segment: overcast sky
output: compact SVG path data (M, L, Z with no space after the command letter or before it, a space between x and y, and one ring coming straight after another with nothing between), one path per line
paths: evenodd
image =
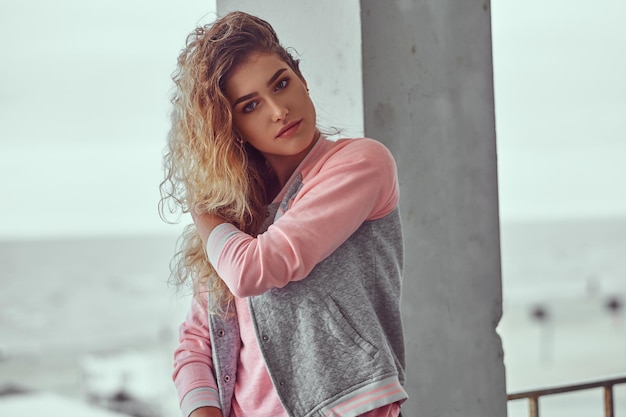
M186 36L207 13L214 12L214 2L199 0L171 1L81 0L0 0L0 183L3 191L0 208L0 238L102 234L176 233L180 228L162 223L157 213L158 185L162 177L161 156L168 128L169 101L172 72Z
M161 154L168 126L170 76L185 35L200 21L209 21L214 8L212 1L82 0L30 1L0 0L0 183L3 192L0 207L0 239L99 234L177 233L179 228L163 224L157 215L158 183L161 178ZM584 3L561 0L492 1L501 220L626 216L626 77L626 31L623 27L626 5L623 0L600 0Z
M568 218L610 216L626 216L626 76L626 28L623 23L626 12L626 3L622 0L601 0L584 2L563 0L494 0L492 4L492 15L496 105L496 119L498 140L500 205L503 220L523 218Z

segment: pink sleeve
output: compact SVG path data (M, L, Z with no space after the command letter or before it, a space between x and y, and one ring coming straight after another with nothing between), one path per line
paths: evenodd
M255 238L241 232L230 224L221 224L209 236L207 247L209 259L233 294L238 297L247 297L260 294L273 287L285 287L290 281L304 279L316 265L328 256L354 233L364 221L381 218L388 214L397 206L398 200L397 172L395 162L389 151L380 143L366 138L338 145L337 150L321 162L317 162L305 175L304 185L285 214L264 233Z
M180 327L179 339L180 343L174 354L174 366L173 379L178 392L182 414L187 415L198 407L207 406L220 407L216 381L214 376L210 337L208 323L208 314L206 306L206 294L204 299L200 302L194 298L186 319Z

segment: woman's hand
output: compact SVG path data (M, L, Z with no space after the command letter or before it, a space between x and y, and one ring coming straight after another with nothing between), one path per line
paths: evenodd
M189 417L222 417L221 411L219 408L211 407L200 407L192 412Z
M197 231L205 247L210 234L214 228L223 223L227 223L225 219L217 214L207 213L198 214L192 208L190 211L193 220L196 226Z

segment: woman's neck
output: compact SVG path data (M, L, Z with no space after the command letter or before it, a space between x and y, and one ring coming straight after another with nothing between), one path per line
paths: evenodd
M307 148L298 154L286 157L281 155L264 155L272 170L278 182L278 192L282 189L300 164L319 140L320 132L316 132L316 135Z

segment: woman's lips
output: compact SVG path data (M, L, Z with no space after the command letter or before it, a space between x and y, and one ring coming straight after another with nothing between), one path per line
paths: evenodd
M302 119L299 120L291 123L287 125L281 129L276 137L277 138L287 138L291 136L296 132L302 121Z

